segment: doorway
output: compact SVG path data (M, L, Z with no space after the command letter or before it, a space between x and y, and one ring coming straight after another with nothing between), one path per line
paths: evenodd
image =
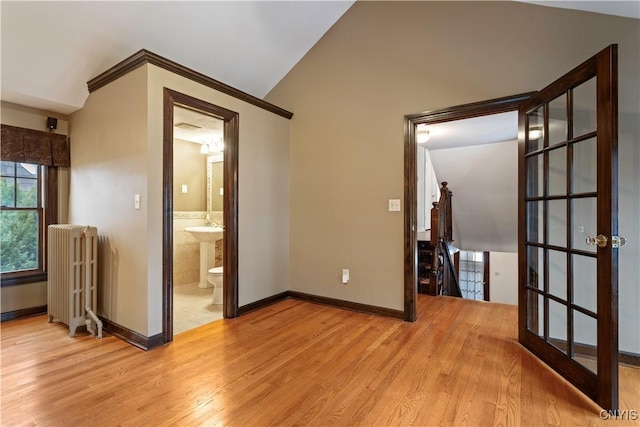
M213 225L218 218L206 209L213 209L214 193L222 198L222 224L217 224L222 230L222 252L223 280L222 317L231 318L238 316L238 136L238 113L226 109L172 90L164 88L163 198L163 343L173 341L174 327L174 215L176 198L174 182L174 127L177 109L179 114L185 111L206 116L221 122L221 139L206 141L207 150L217 144L220 150L223 143L222 158L223 184L214 191L211 185L206 186L210 194L205 196L206 201L204 225ZM206 286L207 267L203 270L201 262L200 267L199 282ZM213 162L206 161L206 169L213 171ZM179 189L182 194L183 188L181 182ZM204 152L205 144L200 144Z
M405 117L405 196L407 201L405 215L405 320L414 321L416 316L416 195L415 146L417 125L451 120L452 116L484 115L487 110L509 104L510 110L518 110L519 123L518 166L518 320L519 342L602 407L612 411L618 408L618 248L626 240L618 235L617 142L618 135L617 70L617 45L611 45L540 91L513 97Z
M404 197L406 201L405 218L404 254L405 260L404 293L405 297L404 306L404 321L415 321L417 317L417 232L418 228L417 189L417 145L416 130L418 126L433 125L448 122L517 111L520 103L532 96L534 92L463 105L411 115L405 116L405 186Z
M224 232L223 211L223 177L224 121L214 116L174 104L173 151L173 331L175 335L222 318L222 306L223 238Z

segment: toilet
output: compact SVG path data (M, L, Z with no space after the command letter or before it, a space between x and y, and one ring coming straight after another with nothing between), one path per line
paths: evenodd
M214 288L212 299L212 304L217 305L223 304L223 267L222 266L218 267L215 267L208 270L207 280Z

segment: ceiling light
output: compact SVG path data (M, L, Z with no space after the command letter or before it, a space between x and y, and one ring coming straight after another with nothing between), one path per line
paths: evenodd
M222 137L221 137L217 140L219 141L212 141L210 144L210 150L214 152L222 152L224 149L224 143Z
M418 144L422 144L427 142L430 138L430 134L429 130L425 129L418 129L416 132L416 141Z

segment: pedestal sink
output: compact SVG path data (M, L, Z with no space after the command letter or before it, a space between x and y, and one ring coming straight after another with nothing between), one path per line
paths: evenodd
M187 227L184 229L200 242L200 263L199 286L201 288L206 288L213 287L207 282L208 264L207 266L208 254L210 249L210 245L217 240L222 239L224 230L219 227L197 226L195 227Z

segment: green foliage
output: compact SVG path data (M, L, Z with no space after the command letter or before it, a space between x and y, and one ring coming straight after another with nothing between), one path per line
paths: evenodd
M2 211L0 218L0 272L20 271L38 268L38 224L36 211Z
M38 212L34 210L15 210L3 209L0 213L0 273L36 269L38 265ZM0 204L4 207L15 207L16 203L21 207L37 207L37 185L18 185L16 194L14 191L14 186L16 181L12 178L1 178L0 183Z
M15 182L13 178L7 178L3 177L0 181L0 205L4 207L4 206L9 207L15 207L14 181Z

